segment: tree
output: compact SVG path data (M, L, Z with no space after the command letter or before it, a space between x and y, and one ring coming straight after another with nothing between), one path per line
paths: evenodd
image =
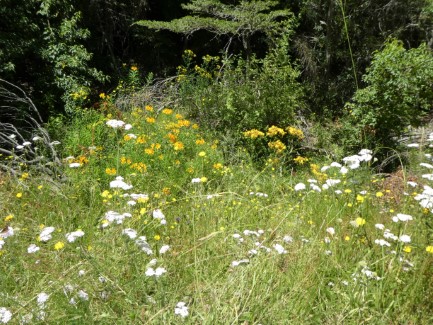
M229 39L225 47L225 52L228 52L233 39L239 39L248 58L252 55L251 44L253 36L259 34L263 34L267 36L267 41L272 43L272 36L283 31L287 31L287 24L293 24L294 18L293 13L288 10L271 10L278 5L278 1L268 0L263 1L255 0L243 0L234 5L229 4L225 4L218 0L194 0L189 3L181 6L184 10L190 11L193 15L186 16L169 22L142 20L135 24L156 30L167 30L189 36L198 31L203 30L207 31L219 37L228 36Z

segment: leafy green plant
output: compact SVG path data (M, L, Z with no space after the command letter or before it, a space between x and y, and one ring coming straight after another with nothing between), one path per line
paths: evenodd
M351 102L346 104L347 116L350 122L358 126L359 140L368 145L394 145L399 136L405 133L408 126L419 126L427 114L433 107L433 59L433 52L424 44L417 48L406 50L401 42L394 40L390 40L385 45L384 49L375 53L372 63L363 79L366 84L364 88L358 90L353 97Z
M204 57L202 66L192 64L194 54L188 51L184 65L178 69L179 75L176 82L178 91L174 94L178 99L178 105L192 117L199 121L203 126L223 134L230 134L236 137L241 137L242 132L253 128L264 129L272 125L293 124L296 116L303 108L303 88L297 80L300 72L290 61L288 54L288 38L282 38L277 46L263 59L252 58L248 61L241 58L227 59L220 61L216 58Z

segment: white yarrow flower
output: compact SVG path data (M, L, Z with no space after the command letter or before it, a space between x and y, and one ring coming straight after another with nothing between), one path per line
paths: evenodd
M159 253L162 254L163 254L167 252L170 248L170 246L168 245L164 245L160 248Z
M274 248L278 253L279 254L283 254L287 253L286 249L281 245L280 244L276 244L273 246Z
M175 308L174 312L175 314L180 316L184 318L185 317L187 317L189 313L188 311L188 307L187 307L185 302L178 302Z
M306 189L306 185L303 183L299 183L295 185L294 190L297 191L304 190Z
M81 230L77 230L77 231L72 232L65 235L68 242L73 242L78 238L83 237L85 233Z
M6 324L7 323L12 319L12 314L9 310L4 307L0 307L0 323Z
M46 227L44 228L43 228L39 236L40 241L45 242L51 239L52 237L51 233L54 232L55 228L53 227Z
M38 245L32 244L27 248L27 252L30 254L35 253L41 249L37 246Z

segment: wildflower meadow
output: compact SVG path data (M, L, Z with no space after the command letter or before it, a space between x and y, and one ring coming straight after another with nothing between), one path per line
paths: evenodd
M433 233L432 224L433 202L433 137L407 146L408 160L393 173L381 174L373 167L380 162L370 147L351 153L338 161L326 156L304 157L299 154L304 135L301 129L293 125L270 126L267 130L244 130L245 145L232 150L230 160L211 133L172 108L156 108L149 104L123 111L113 109L84 111L72 120L55 141L60 164L50 178L25 158L29 151L34 156L44 148L36 131L32 138L22 139L12 131L7 135L14 145L9 154L3 153L4 164L14 167L15 173L0 173L0 208L2 231L0 235L0 323L22 324L433 324ZM265 157L261 164L254 163L256 157Z

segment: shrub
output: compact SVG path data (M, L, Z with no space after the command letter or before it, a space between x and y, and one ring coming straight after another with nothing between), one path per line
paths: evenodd
M383 50L375 53L372 63L363 79L367 86L357 91L353 97L351 102L346 105L348 119L350 124L358 126L358 139L368 146L394 146L399 137L406 131L408 126L419 126L433 106L433 58L432 51L424 44L417 48L406 50L401 42L396 40L392 40L386 43Z
M217 57L204 56L202 66L194 65L194 55L191 51L187 51L184 56L184 65L179 68L179 75L177 79L177 85L179 100L178 104L192 117L196 119L204 126L224 134L233 134L241 139L243 131L254 128L264 129L272 125L293 124L297 112L303 108L303 90L297 79L300 73L294 65L290 62L290 58L287 54L287 41L283 40L276 48L272 50L262 59L252 58L246 61L240 57L221 60Z

